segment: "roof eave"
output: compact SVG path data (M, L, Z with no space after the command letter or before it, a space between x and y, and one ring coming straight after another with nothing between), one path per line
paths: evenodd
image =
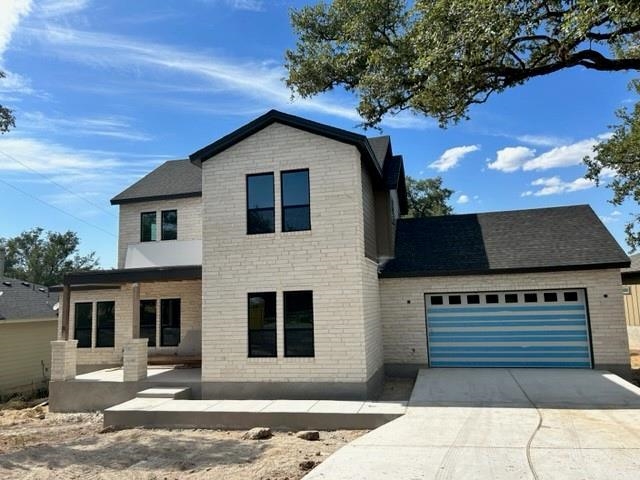
M137 203L153 201L157 201L177 199L186 198L201 197L203 192L199 191L197 192L188 192L175 194L157 195L141 197L131 198L121 198L115 197L110 200L111 205L119 205Z

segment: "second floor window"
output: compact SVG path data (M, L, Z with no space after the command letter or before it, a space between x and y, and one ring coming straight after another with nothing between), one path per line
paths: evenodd
M310 203L309 180L309 170L297 170L295 171L285 171L281 173L282 224L282 232L310 230Z
M157 233L156 212L143 212L141 215L141 242L148 242L157 240Z
M274 185L274 177L273 173L248 175L246 180L247 192L247 234L253 234L274 233L275 229Z
M177 240L177 210L167 210L161 212L161 222L162 220L161 229L161 240Z

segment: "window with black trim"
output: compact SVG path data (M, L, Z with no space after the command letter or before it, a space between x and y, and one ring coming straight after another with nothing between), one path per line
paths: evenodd
M259 174L247 175L246 179L247 201L247 234L254 234L275 233L275 228L274 186L274 173Z
M495 304L499 303L499 296L496 294L488 294L485 296L485 300L487 304Z
M505 303L517 303L518 301L518 294L505 294Z
M460 295L449 295L448 299L448 303L451 305L459 305L462 303Z
M96 302L96 347L114 347L115 325L115 302L113 301Z
M430 299L431 306L432 305L443 305L443 297L441 296L432 296Z
M157 241L157 235L156 212L142 212L141 215L141 242Z
M153 300L140 300L140 329L139 338L148 338L148 346L152 347L156 347L156 339L157 303L155 299Z
M314 332L313 309L313 296L312 291L292 291L283 293L284 315L284 335L285 357L314 357Z
M578 296L577 292L564 292L564 298L565 302L577 302L578 300Z
M281 191L282 213L282 232L311 230L310 217L310 204L309 169L301 170L285 171L281 172Z
M177 214L177 210L165 210L161 212L161 240L177 240L177 231L178 225Z
M535 303L538 301L538 297L536 293L525 293L524 295L524 299L525 303Z
M478 295L467 295L467 304L479 304L480 302L480 296Z
M75 312L74 316L75 332L74 338L78 341L77 348L90 348L92 345L91 339L92 335L92 313L93 305L89 302L85 302L81 303L75 303Z
M161 316L160 323L161 327L160 336L160 346L178 346L180 342L181 305L181 301L178 297L173 299L161 299Z
M277 357L276 331L276 292L248 293L248 357Z
M558 301L558 297L556 292L544 292L544 301L547 302L556 302Z

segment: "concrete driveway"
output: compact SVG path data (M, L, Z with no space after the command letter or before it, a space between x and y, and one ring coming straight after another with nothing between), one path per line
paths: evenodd
M559 480L570 479L637 480L640 476L640 389L608 372L583 370L494 369L430 369L419 372L406 415L375 430L344 447L307 475L304 479L395 479L483 479L490 480L539 479Z

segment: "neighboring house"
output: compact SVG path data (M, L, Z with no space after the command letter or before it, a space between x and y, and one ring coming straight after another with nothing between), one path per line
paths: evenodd
M51 357L51 349L50 342L56 339L57 311L53 309L58 301L58 293L50 293L46 287L6 277L0 273L0 366L0 399L19 393L30 393L46 387L48 382ZM3 263L0 258L0 270Z
M629 339L629 346L631 350L640 351L640 253L630 256L631 263L630 267L621 270L625 309L625 314Z
M148 337L150 358L202 357L201 384L203 397L368 397L379 391L384 374L413 374L421 367L486 366L604 368L628 375L629 361L619 268L629 266L628 258L588 205L414 219L400 218L408 209L402 156L394 154L389 136L371 138L272 110L266 114L184 159L165 163L111 200L120 209L118 269L70 274L65 277L66 308L60 318L59 336L78 339L77 360L83 367L121 364L123 345L132 338Z

